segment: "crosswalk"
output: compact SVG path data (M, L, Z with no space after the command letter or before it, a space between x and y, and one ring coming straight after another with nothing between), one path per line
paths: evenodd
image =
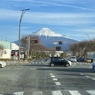
M82 90L77 91L79 90L57 90L55 91L34 91L30 93L31 92L22 92L24 91L19 92L15 92L12 94L4 94L6 93L0 94L1 95L95 95L95 90L84 90L86 91Z
M91 65L91 63L83 62L72 62L72 64L81 64L79 65L86 64ZM32 64L46 64L46 62L42 61L36 61L32 62Z

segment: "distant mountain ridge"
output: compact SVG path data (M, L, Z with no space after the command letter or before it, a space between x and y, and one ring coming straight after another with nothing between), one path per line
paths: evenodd
M52 31L48 28L42 28L42 29L38 31L31 34L33 36L38 36L40 40L40 41L42 44L43 45L48 48L55 48L57 46L60 46L62 50L68 51L71 44L73 44L79 42L73 39L62 35L54 32ZM61 41L64 43L60 45L58 43L58 42ZM56 41L56 45L55 43Z

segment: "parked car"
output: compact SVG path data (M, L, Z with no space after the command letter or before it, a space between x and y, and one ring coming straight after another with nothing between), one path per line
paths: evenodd
M0 61L0 68L2 68L6 66L6 62L2 61Z
M95 63L92 63L92 69L95 69Z
M67 67L71 65L71 61L67 60L62 57L50 57L50 63L49 64L51 67L56 66L63 66Z
M87 58L86 61L87 63L91 63L92 61L92 60Z
M71 56L70 59L71 62L77 62L77 60L76 56Z
M81 57L79 57L78 59L77 57L77 62L85 62L85 59Z

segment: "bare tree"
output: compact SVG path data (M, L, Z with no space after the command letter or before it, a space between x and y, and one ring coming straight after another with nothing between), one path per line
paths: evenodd
M88 53L86 52L94 52L95 50L95 39L87 41L83 41L72 45L71 44L70 49L73 53L77 53L79 57L80 56L84 56Z
M2 56L4 48L3 45L0 45L0 56Z

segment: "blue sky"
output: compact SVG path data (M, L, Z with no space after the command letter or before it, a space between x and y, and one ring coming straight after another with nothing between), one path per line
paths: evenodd
M21 12L21 10L29 8L30 10L27 11L24 15L22 19L21 30L21 36L31 34L43 28L49 28L53 31L60 34L68 36L76 40L82 41L85 40L94 39L95 37L95 0L0 0L0 40L7 40L12 42L18 40L19 27L19 23Z

